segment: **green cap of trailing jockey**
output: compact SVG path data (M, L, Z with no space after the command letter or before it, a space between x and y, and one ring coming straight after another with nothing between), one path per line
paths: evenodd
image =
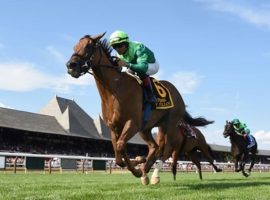
M109 38L109 43L111 46L115 44L123 43L124 42L128 42L129 40L128 36L125 32L117 30L118 31L113 32Z
M233 119L232 123L235 124L239 124L240 123L239 119Z
M250 134L250 129L246 128L248 129L245 129L245 133L248 134Z

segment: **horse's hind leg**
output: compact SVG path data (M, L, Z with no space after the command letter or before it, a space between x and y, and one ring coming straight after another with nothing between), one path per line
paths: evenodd
M200 148L200 149L202 153L211 165L212 165L216 172L222 172L222 169L218 168L214 163L214 161L211 153L212 153L210 148L207 144L207 148L205 145L204 148Z
M172 166L172 170L174 182L176 180L177 166L178 152L177 150L174 150L172 154L173 161Z
M255 157L256 157L255 153L252 153L251 158L251 162L250 166L248 170L249 176L251 173L251 171L254 165L255 161Z
M188 152L188 155L192 161L197 167L199 174L200 180L202 180L202 176L201 167L200 161L198 159L196 155L196 150L191 150L193 151Z

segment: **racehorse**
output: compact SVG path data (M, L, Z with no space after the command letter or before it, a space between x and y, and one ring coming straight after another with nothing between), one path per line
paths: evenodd
M196 137L187 136L186 132L188 131L185 124L181 124L183 125L179 125L179 131L175 139L178 143L179 144L173 149L172 158L173 159L172 166L172 171L174 180L176 180L177 166L178 155L182 152L184 152L192 161L197 167L199 174L200 179L202 180L201 164L196 154L197 149L198 150L202 151L201 152L210 164L212 165L216 172L220 172L223 170L219 168L214 164L213 155L213 153L210 147L207 143L204 136L201 131L197 128L195 127L191 127L191 128L195 133ZM157 140L160 140L161 135L157 135Z
M181 120L193 126L204 126L213 122L200 117L198 118L192 118L186 110L184 102L181 96L175 87L167 81L160 82L170 91L174 107L169 109L160 110L154 109L146 125L142 128L143 120L143 90L135 78L120 70L121 69L116 63L111 55L112 48L108 44L106 40L101 40L105 33L97 35L93 36L87 35L81 38L74 48L74 52L66 65L69 73L72 77L77 78L87 73L91 73L95 80L101 99L102 113L104 121L111 131L111 138L116 160L116 164L123 167L127 166L134 176L141 177L141 181L145 185L149 183L149 179L147 175L151 167L161 155L169 156L172 150L174 139L178 132L177 124ZM126 143L138 132L142 138L148 145L149 150L146 159L138 159L132 160L128 157ZM168 138L162 147L162 152L151 133L152 127L158 127ZM140 163L144 163L138 168L134 167Z
M254 137L252 136L255 142L255 145L249 149L247 149L247 140L242 136L236 133L233 126L233 123L226 121L226 124L224 130L223 135L225 138L229 137L231 142L231 153L233 157L235 160L235 171L238 172L242 171L242 174L247 178L250 174L255 162L255 158L257 153L257 143ZM249 156L249 152L251 153L250 158L251 156L251 163L247 174L245 171L245 165ZM238 167L238 161L240 166Z

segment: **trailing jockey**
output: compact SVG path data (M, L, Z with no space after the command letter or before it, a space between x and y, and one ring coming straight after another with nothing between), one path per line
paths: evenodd
M240 122L240 120L239 119L235 119L232 121L235 132L240 135L247 139L248 144L247 147L249 149L255 145L255 142L251 134L250 135L250 130L245 123Z
M143 82L142 86L144 91L144 110L143 127L147 122L150 116L151 111L157 100L153 91L151 81L149 76L157 73L159 69L159 64L155 58L154 54L150 49L140 42L130 41L128 35L123 31L118 30L113 32L109 38L109 43L117 53L116 57L120 59L117 62L118 66L123 66L136 73Z

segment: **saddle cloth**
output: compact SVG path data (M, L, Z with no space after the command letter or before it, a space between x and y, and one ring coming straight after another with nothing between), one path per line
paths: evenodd
M150 77L151 83L152 83L153 93L154 91L156 98L157 96L157 101L155 106L154 109L168 109L174 107L174 104L171 97L170 91L159 81L152 77ZM142 82L139 77L135 74L129 71L124 72L136 79L141 86Z
M168 109L174 107L174 103L173 103L170 92L161 82L157 80L152 77L151 76L152 87L153 85L153 90L157 98L157 103L156 101L155 109Z

